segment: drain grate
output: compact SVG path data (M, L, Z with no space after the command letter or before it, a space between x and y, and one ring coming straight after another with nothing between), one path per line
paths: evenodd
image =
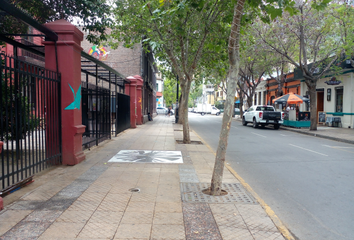
M192 202L199 203L203 202L208 203L233 203L233 202L249 204L255 204L257 203L251 194L247 193L245 189L243 188L241 184L237 183L230 183L222 184L222 189L228 192L228 194L223 196L213 196L202 193L202 190L208 188L210 185L210 183L181 183L181 187L182 199L183 202Z

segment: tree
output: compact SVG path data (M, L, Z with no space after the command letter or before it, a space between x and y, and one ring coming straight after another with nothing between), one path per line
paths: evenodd
M88 40L95 43L106 40L107 35L106 32L107 28L112 24L112 21L108 14L110 13L110 7L105 0L45 0L47 1L39 0L5 0L8 2L23 10L34 18L40 23L44 23L54 21L60 19L65 19L78 25L83 27L84 31L89 31ZM14 17L5 13L5 12L0 11L0 22L4 24L0 24L0 32L5 33L23 33L27 31L27 25L18 20Z
M164 86L163 95L166 106L170 106L174 103L176 102L176 89L177 91L176 84L176 80L168 77L167 76L164 80Z
M349 1L338 1L331 4L328 10L329 11L328 22L330 24L335 24L334 30L336 31L336 36L340 39L340 43L343 48L345 56L341 56L343 60L350 60L352 66L354 67L354 28L353 24L354 18L354 10L352 6Z
M231 120L233 115L234 109L234 98L236 90L238 75L240 61L239 46L240 37L241 19L242 18L245 0L240 0L235 4L234 11L234 16L232 21L230 34L229 39L228 51L229 61L229 69L227 77L227 95L225 103L225 109L223 114L222 123L219 140L211 183L210 190L210 195L220 195L221 193L222 180L224 167L226 151L228 143L228 139L229 133L231 126Z
M334 70L336 61L340 59L340 55L345 53L345 46L336 33L336 24L329 22L329 9L323 9L328 1L320 3L304 1L298 1L295 6L297 8L298 14L292 16L287 13L282 17L273 22L269 25L263 25L263 29L258 28L258 36L269 46L276 52L286 58L294 66L301 70L310 94L310 101L311 121L310 130L317 130L316 82L331 70ZM273 29L278 29L283 28L283 35L280 37L273 33ZM290 44L297 46L296 48L285 48Z
M145 36L144 43L148 43L153 50L156 57L163 63L169 65L178 76L181 89L181 99L179 111L179 115L183 125L183 143L190 143L190 138L188 120L188 100L192 82L196 73L200 67L200 61L206 53L206 49L211 48L205 44L213 38L211 37L220 35L221 23L226 20L233 14L227 14L230 5L229 1L208 0L202 1L189 1L185 0L179 1L157 1L147 2L140 0L122 0L117 2L117 6L114 11L117 23L112 32L112 37L120 42L124 42L126 47L131 46L136 43L140 43L143 36ZM113 47L119 44L112 41L111 44Z
M190 94L188 107L194 107L195 105L196 99L202 96L203 92L202 94L202 85L197 85L194 81L191 86L191 90Z
M252 37L248 35L243 36L244 43L241 49L241 57L239 73L239 80L245 88L244 87L240 88L244 96L247 96L247 102L249 107L253 105L253 98L257 87L261 81L263 76L272 66L272 65L267 56L267 52L262 48L260 48L257 42Z
M244 25L247 19L247 11L244 12L245 0L238 0L234 7L234 12L229 39L228 49L229 65L229 69L227 77L227 96L225 104L225 110L223 115L222 124L219 140L211 184L209 191L213 195L220 195L225 158L228 141L228 137L231 126L231 122L234 103L234 98L238 79L240 64L240 45L241 27ZM263 17L264 21L270 20L270 16L273 19L282 14L282 7L286 7L290 12L291 8L288 1L280 2L277 7L269 2L249 1L248 4L250 12L261 9L265 14ZM243 19L245 22L241 22Z

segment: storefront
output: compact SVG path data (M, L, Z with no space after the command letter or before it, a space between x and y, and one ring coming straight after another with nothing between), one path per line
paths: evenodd
M331 76L318 80L316 89L317 95L317 111L319 124L323 124L329 126L336 126L346 128L354 128L354 69L346 69L340 74L335 76ZM301 82L301 95L308 95L307 85L305 83L303 79Z

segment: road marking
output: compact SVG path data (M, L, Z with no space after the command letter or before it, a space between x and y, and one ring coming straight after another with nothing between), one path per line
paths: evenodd
M315 153L320 155L327 156L329 156L312 150L308 149L298 146L292 144L288 144L290 145L304 150Z
M353 147L348 147L336 146L322 145L329 148L336 149L340 151L346 152L353 153L353 151L346 150L348 149L352 150Z
M322 145L326 147L340 149L352 148L354 147L348 147L340 146L336 146L324 145Z
M280 134L282 136L286 137L288 135Z
M233 174L236 179L240 182L245 189L253 195L266 212L276 226L277 228L285 238L287 240L295 240L294 238L287 228L278 217L275 213L256 192L252 189L250 185L248 185L244 179L240 176L237 173L229 164L230 163L227 163L223 165L229 170L231 174ZM194 133L214 155L215 156L217 155L216 154L212 148L194 131Z
M259 136L266 138L266 136L262 135L252 132L251 133L256 135Z

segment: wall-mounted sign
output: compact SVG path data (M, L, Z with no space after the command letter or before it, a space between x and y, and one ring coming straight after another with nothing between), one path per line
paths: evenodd
M327 101L331 101L331 89L329 89L331 88L327 89Z
M338 85L342 82L339 80L338 80L334 77L332 77L330 81L326 81L324 82L328 85Z

